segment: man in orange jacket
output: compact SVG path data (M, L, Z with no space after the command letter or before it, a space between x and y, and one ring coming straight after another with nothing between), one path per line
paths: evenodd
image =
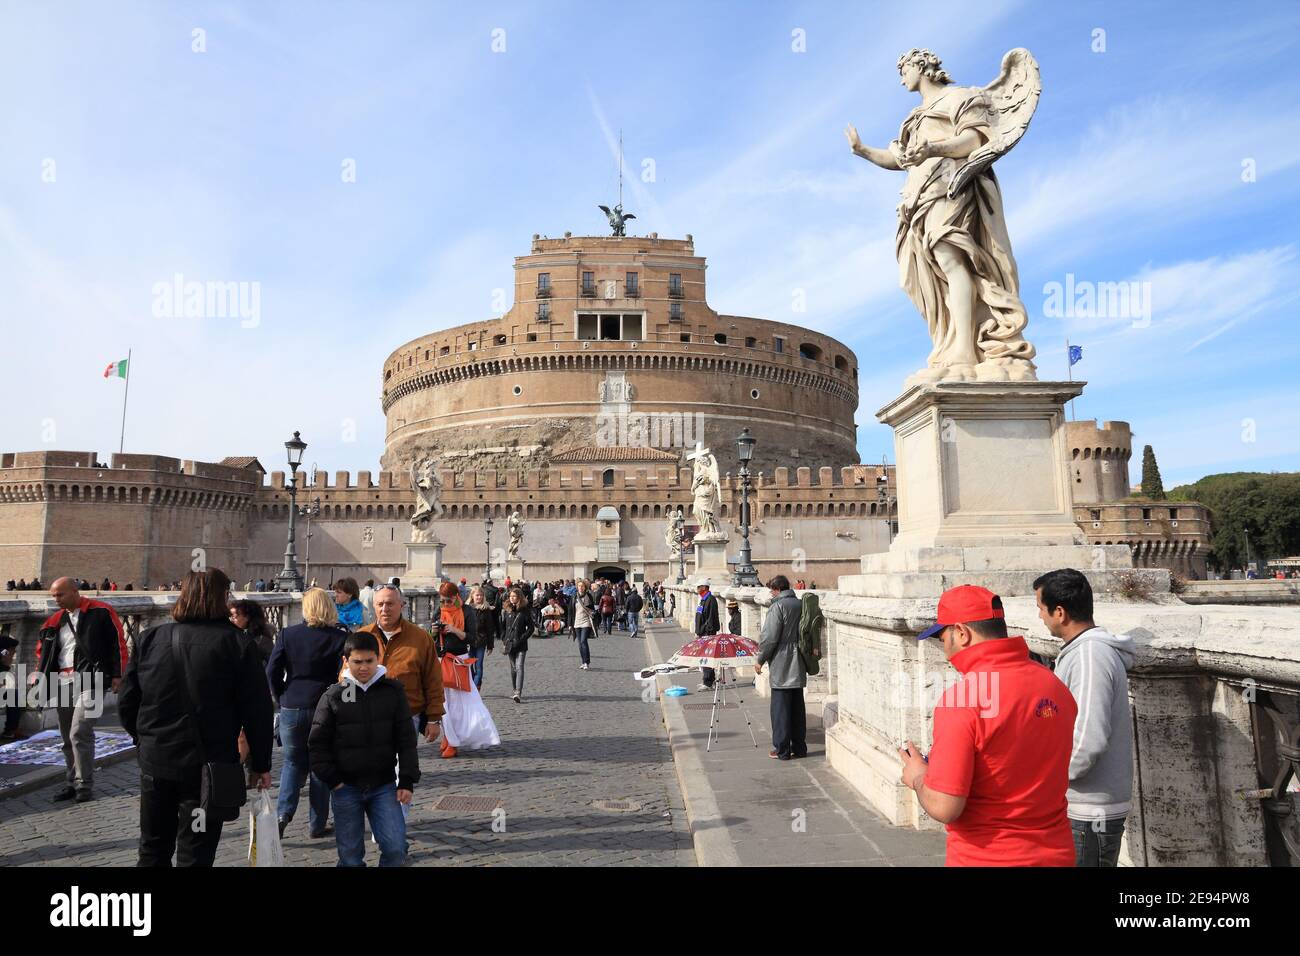
M437 740L441 730L441 718L445 712L441 665L432 637L416 624L402 617L405 601L398 586L383 583L375 588L373 599L376 622L358 629L376 635L381 647L381 662L386 670L385 676L399 681L405 689L413 720L417 728L431 744Z

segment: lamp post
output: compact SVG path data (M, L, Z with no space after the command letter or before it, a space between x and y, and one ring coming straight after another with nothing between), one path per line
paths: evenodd
M888 493L888 477L886 464L886 473L877 477L877 494L879 503L883 506L887 525L887 532L890 545L892 546L892 519L891 510L892 500Z
M489 582L491 579L491 549L490 545L493 520L489 513L485 518L485 547L486 551L485 568L485 577Z
M684 514L682 509L679 505L674 520L674 525L677 535L679 562L679 571L676 583L680 584L685 581L684 562L684 531L685 523Z
M310 548L313 535L311 528L311 519L321 513L321 498L314 497L311 505L302 507L299 514L307 519L306 546L304 560L304 579L310 582Z
M749 464L752 459L756 440L750 433L749 428L744 428L737 438L741 499L740 520L740 533L742 539L738 562L732 580L733 584L739 586L759 586L759 580L756 570L752 564L752 557L749 539L750 527L750 516L749 499L750 477Z
M284 567L277 579L277 591L301 591L303 587L303 579L296 562L295 535L297 510L296 501L296 472L301 464L306 445L300 438L300 433L295 431L291 440L285 442L288 462L291 472L289 483L290 505Z
M1249 580L1250 566L1251 562L1250 557L1250 547L1248 526L1243 525L1243 535L1245 543L1245 560L1244 577Z

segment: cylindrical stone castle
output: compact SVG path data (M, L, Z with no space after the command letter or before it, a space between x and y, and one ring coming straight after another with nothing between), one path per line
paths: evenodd
M694 254L693 239L671 240L651 236L534 238L531 254L515 259L515 304L501 317L428 334L400 346L384 362L382 403L387 423L383 468L399 472L418 457L433 456L459 471L545 465L553 455L578 449L648 447L680 454L700 443L712 449L723 471L736 470L736 436L747 426L758 441L756 468L842 466L856 462L857 359L842 342L794 325L716 313L705 300L705 259Z

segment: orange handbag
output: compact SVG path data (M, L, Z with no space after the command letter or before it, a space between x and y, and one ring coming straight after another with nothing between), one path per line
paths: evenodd
M441 657L443 685L445 689L453 689L465 692L470 690L471 680L470 667L475 662L475 658L461 659L449 653Z

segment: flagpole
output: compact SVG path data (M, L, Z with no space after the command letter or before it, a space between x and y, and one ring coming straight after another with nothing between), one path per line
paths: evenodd
M122 421L119 445L119 455L123 454L124 444L124 435L127 401L129 393L129 381L132 368L132 351L128 348L127 373L125 379L125 383L123 403Z
M1072 382L1072 366L1070 346L1068 338L1066 338L1067 366L1067 380ZM1070 399L1070 413L1072 422L1076 420L1075 415L1074 398Z

